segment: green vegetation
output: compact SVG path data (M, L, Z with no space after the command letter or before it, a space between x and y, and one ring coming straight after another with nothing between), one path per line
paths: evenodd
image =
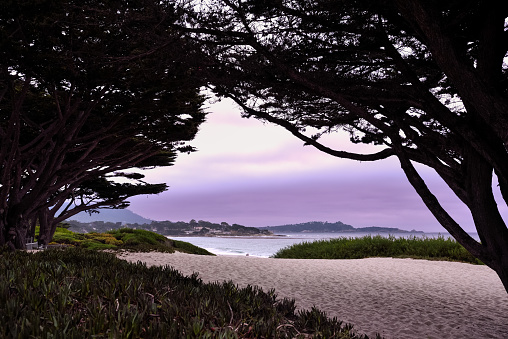
M145 252L149 251L168 252L172 253L176 251L194 254L207 255L213 255L213 254L201 248L186 242L173 240L167 238L159 234L144 230L138 230L127 228L112 230L102 233L76 233L64 228L57 228L51 244L69 245L82 248L104 250L104 249L121 250L119 249Z
M474 257L462 246L453 239L441 237L436 238L414 237L402 238L375 236L367 236L359 238L347 238L345 237L327 240L322 240L297 244L279 250L273 257L278 258L309 259L356 259L370 257L393 257L438 260L458 261L476 264L482 264L479 260Z
M354 334L351 326L335 319L330 319L322 312L316 309L295 312L294 300L278 299L274 290L265 292L256 287L239 288L231 282L205 284L195 275L186 277L170 267L149 267L141 263L133 264L116 258L113 254L79 248L43 250L33 254L23 251L9 252L0 250L0 310L0 338L227 338L363 338L367 337Z

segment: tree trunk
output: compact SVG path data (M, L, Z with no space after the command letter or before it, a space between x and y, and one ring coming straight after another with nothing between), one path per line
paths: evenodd
M46 246L51 240L53 234L51 232L51 224L49 221L49 217L46 209L43 209L38 212L38 218L40 227L39 231L38 244L40 246Z
M469 206L475 225L483 247L485 248L487 254L486 258L479 258L487 265L496 271L508 293L508 229L500 213L492 190L493 168L476 152L471 148L467 153L467 157L465 160L467 174L466 181L466 188L471 196Z
M29 226L27 221L23 219L23 215L15 212L10 211L6 218L5 216L2 217L1 226L0 245L5 245L11 250L22 249L26 249L26 240Z
M466 233L443 208L437 199L431 192L408 158L401 146L395 142L394 147L404 172L409 181L427 207L445 229L467 250L474 256L479 259L498 274L505 289L508 293L508 230L500 214L492 192L492 167L481 158L472 148L469 152L466 161L466 173L467 177L466 188L469 194L471 202L468 206L472 214L481 242L479 243ZM395 135L392 140L398 140Z
M505 251L505 252L501 257L499 261L499 266L495 268L494 269L500 278L508 294L508 251Z
M11 250L26 249L27 240L34 237L36 218L32 211L26 211L20 212L19 204L12 207L7 205L5 209L0 209L0 247L6 246Z
M8 231L5 223L3 219L3 217L1 221L0 219L0 247L1 247L5 246L7 241L6 242L7 236L7 231ZM1 215L2 217L4 216L2 215Z

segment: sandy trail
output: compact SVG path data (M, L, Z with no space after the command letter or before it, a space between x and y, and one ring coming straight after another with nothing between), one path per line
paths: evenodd
M508 296L495 272L487 267L461 263L389 258L376 258L349 260L314 260L280 259L234 256L201 256L177 253L122 253L120 258L135 262L141 261L149 265L170 265L187 276L196 271L204 282L230 280L242 287L248 285L258 285L266 291L273 288L278 296L295 299L298 308L309 308L314 305L331 316L352 324L357 331L372 336L377 332L387 338L508 338Z

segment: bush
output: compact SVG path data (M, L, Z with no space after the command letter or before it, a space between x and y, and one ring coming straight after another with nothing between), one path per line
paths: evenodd
M105 233L76 233L64 228L57 228L52 240L52 244L62 244L89 249L100 250L110 249L111 250L127 250L145 252L152 251L167 252L172 253L176 250L186 253L204 255L214 255L203 249L186 242L180 241L175 241L156 233L144 230L139 230L127 228L123 228L109 231Z
M474 257L461 245L451 238L446 239L441 236L437 238L416 237L402 238L375 236L366 236L359 238L348 238L344 237L327 240L321 240L313 242L305 242L289 246L278 251L273 257L278 258L313 259L355 259L371 257L398 257L437 260L457 261L478 264L483 264L479 260Z
M176 250L181 252L194 254L207 255L211 255L209 254L211 253L204 249L187 242L176 240L171 240L172 244L172 245Z

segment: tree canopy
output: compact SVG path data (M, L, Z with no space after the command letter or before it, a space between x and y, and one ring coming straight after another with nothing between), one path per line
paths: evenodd
M205 117L201 108L204 98L199 94L200 80L192 76L191 60L195 47L170 28L177 17L172 4L150 0L128 1L87 0L83 1L60 0L36 1L3 1L0 8L0 244L22 249L28 231L38 219L41 225L41 237L45 242L51 238L55 223L83 210L102 206L123 207L126 199L132 195L158 193L166 189L165 184L148 184L142 180L143 176L128 170L171 165L178 151L190 152L194 149L186 143L193 138ZM73 204L65 207L70 200Z
M181 25L191 37L203 44L207 56L202 72L217 95L232 98L243 110L243 114L282 126L306 143L332 156L363 161L373 161L395 156L411 184L441 225L469 251L497 272L508 292L508 230L493 193L493 178L498 180L504 206L508 200L508 23L508 5L502 2L413 0L354 1L313 1L287 0L268 2L227 0L191 1ZM416 162L433 168L470 211L481 241L475 241L449 214L428 187L415 166ZM370 154L360 154L333 148L321 142L320 136L338 130L349 132L351 142L379 145L379 150Z

